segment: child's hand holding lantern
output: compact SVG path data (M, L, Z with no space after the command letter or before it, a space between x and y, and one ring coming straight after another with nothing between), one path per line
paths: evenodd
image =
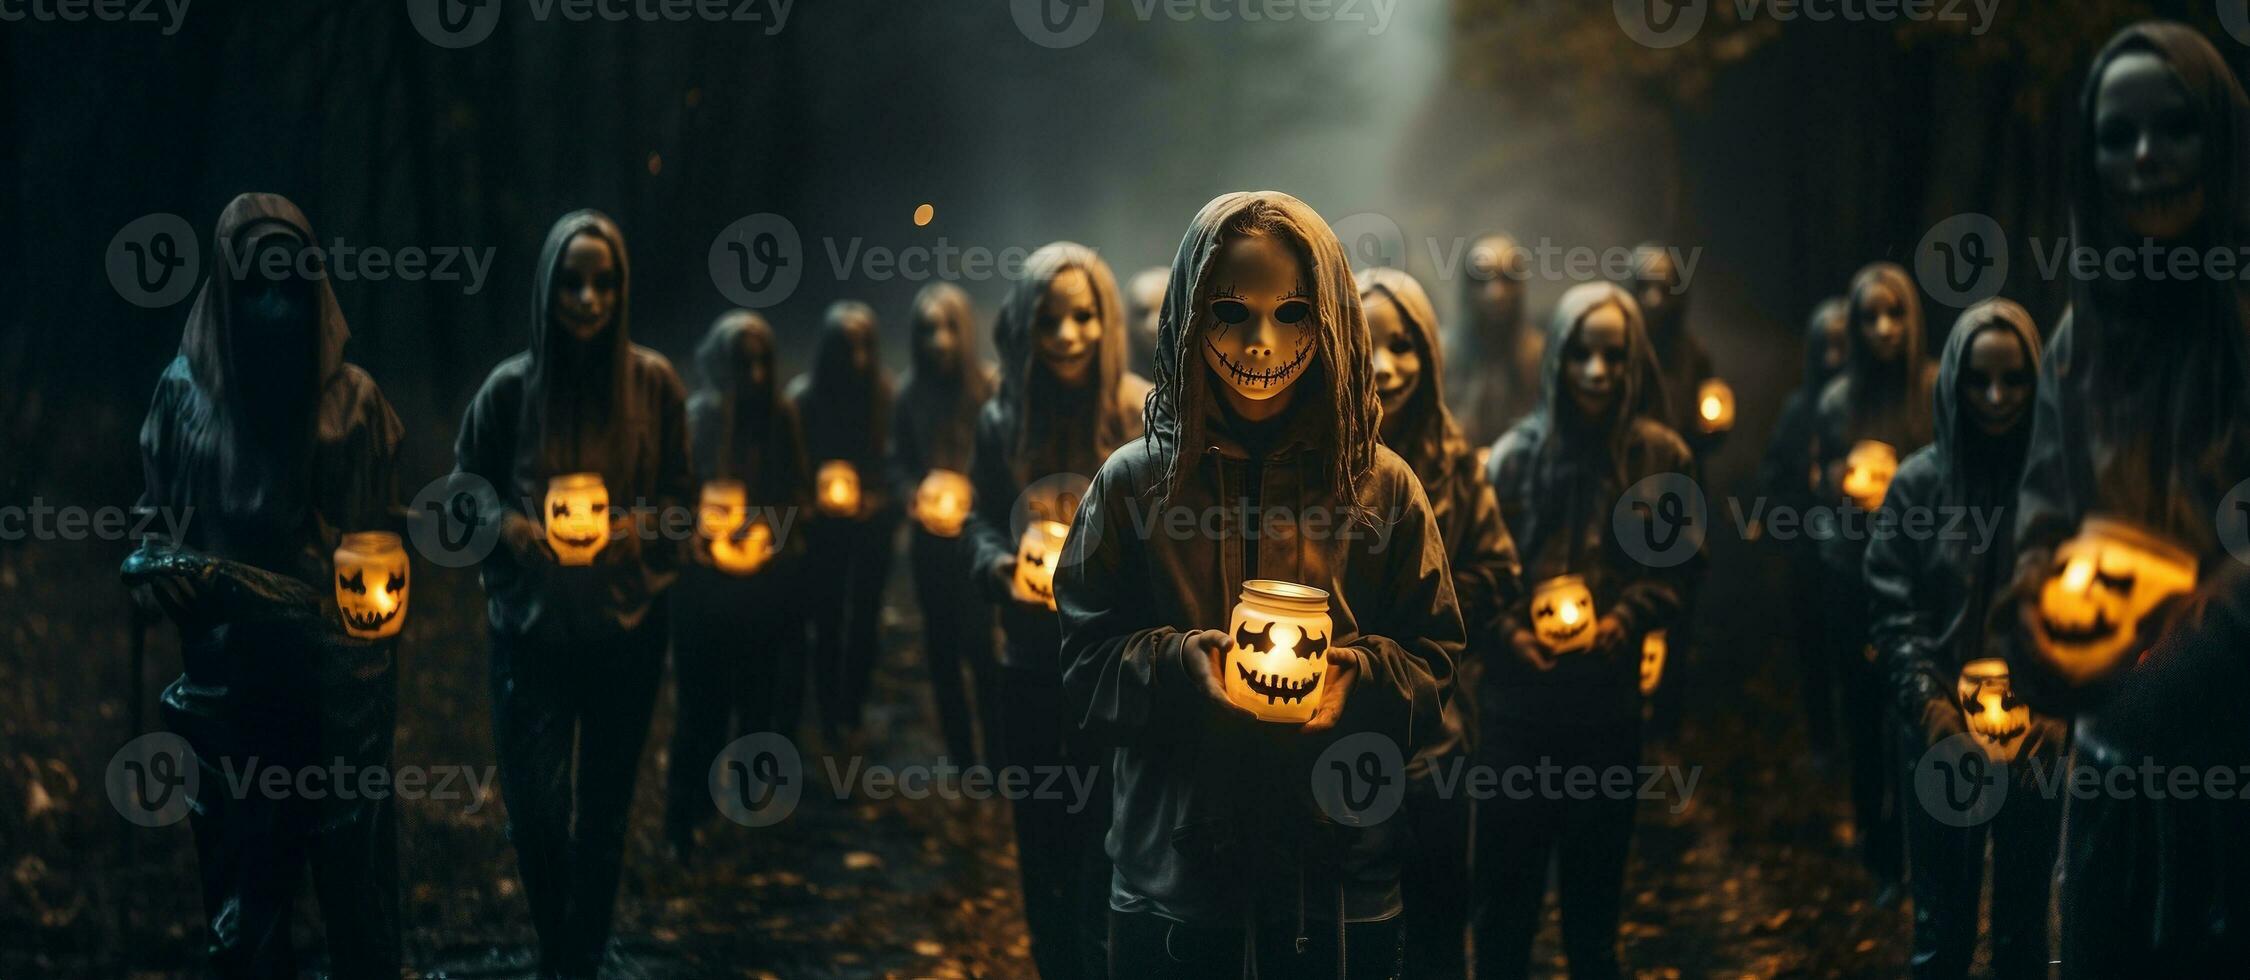
M1321 699L1312 717L1304 723L1302 731L1308 734L1317 734L1334 729L1341 719L1348 694L1360 670L1360 653L1356 648L1345 646L1330 646L1326 652L1326 678L1322 686Z

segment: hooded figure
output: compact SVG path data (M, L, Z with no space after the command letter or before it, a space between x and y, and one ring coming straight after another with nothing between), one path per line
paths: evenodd
M888 579L899 512L887 474L893 388L877 352L878 322L871 308L857 301L840 301L828 307L817 343L812 370L792 380L787 394L803 425L808 462L816 471L834 461L848 464L858 477L859 500L849 513L816 512L806 524L810 559L802 583L813 626L816 681L825 732L836 740L859 726L879 647L878 624L883 588Z
M1859 271L1847 296L1849 350L1845 370L1823 390L1816 413L1814 457L1821 469L1820 496L1840 521L1866 522L1868 516L1842 491L1847 457L1854 446L1866 440L1887 444L1900 459L1931 441L1934 368L1924 354L1925 333L1918 290L1906 271L1891 262L1876 262ZM1880 886L1885 904L1895 894L1903 873L1903 848L1890 753L1896 739L1885 737L1887 723L1881 681L1865 653L1868 641L1868 598L1863 570L1866 534L1808 525L1823 566L1825 656L1842 679L1842 726L1848 752L1855 827L1863 862Z
M1536 407L1540 388L1539 371L1544 340L1541 330L1525 327L1526 283L1530 273L1526 250L1510 235L1502 233L1479 238L1464 257L1462 267L1464 324L1447 344L1457 376L1447 380L1455 393L1467 436L1479 446L1496 439Z
M1942 352L1935 396L1934 441L1900 463L1877 520L1894 527L2001 529L1996 535L1895 533L1877 536L1868 545L1865 564L1880 681L1903 732L1902 759L1918 759L1937 745L1968 730L1957 683L1971 662L2001 657L2007 636L1988 629L1986 613L2013 573L2008 523L2030 429L2029 418L2041 341L2028 313L2012 301L1993 299L1972 306L1959 317ZM1975 950L1987 833L1991 836L1995 870L1992 917L1994 971L2001 976L2045 976L2047 968L2049 879L2060 829L2060 801L2039 794L2033 771L2052 772L2059 763L2064 728L2049 716L2032 716L2026 727L2005 733L1998 742L2014 756L2017 791L1991 822L1967 827L1949 827L1924 806L1906 806L1915 926L1914 975L1940 977L1966 976ZM1914 769L1903 769L1902 799L1914 796Z
M1650 241L1633 250L1633 282L1628 286L1648 323L1649 351L1664 382L1664 413L1656 419L1673 428L1701 461L1718 448L1726 433L1705 433L1688 426L1696 417L1696 402L1704 382L1718 376L1701 338L1688 331L1688 285L1680 270L1680 264L1670 248Z
M1144 377L1153 372L1153 360L1163 299L1169 280L1169 268L1158 266L1141 270L1130 279L1127 288L1128 322L1131 334L1130 347L1131 371Z
M991 393L992 379L975 355L977 330L968 293L948 282L926 285L916 297L911 320L912 369L902 386L892 425L894 437L888 475L896 494L914 513L919 487L934 469L966 476L970 469L978 414ZM975 717L963 684L963 666L971 668L977 687L976 710L992 707L993 614L982 601L974 581L960 573L971 557L970 544L956 530L942 537L917 521L910 532L909 556L924 628L924 648L931 675L932 696L950 759L967 766L978 760Z
M1496 639L1499 616L1521 596L1520 566L1494 494L1444 400L1444 355L1434 306L1418 281L1399 269L1371 268L1357 275L1361 304L1371 333L1375 387L1384 407L1382 439L1417 472L1448 553L1456 596L1469 640L1444 707L1445 741L1410 760L1408 808L1415 838L1402 875L1409 976L1464 976L1470 888L1471 807L1468 795L1442 792L1434 777L1441 767L1456 766L1470 754L1477 725L1474 696L1482 666L1478 655Z
M1799 387L1788 396L1773 428L1759 470L1759 488L1777 506L1800 515L1819 505L1813 459L1815 414L1821 392L1844 366L1847 349L1847 304L1843 297L1832 297L1819 303L1807 321L1804 348L1805 364ZM1822 568L1815 543L1801 532L1782 539L1770 539L1786 554L1801 696L1806 714L1808 739L1816 756L1826 757L1835 747L1835 672L1825 637L1820 582Z
M1289 195L1270 191L1222 195L1203 207L1181 241L1164 302L1147 436L1116 451L1099 470L1077 515L1057 578L1065 693L1071 716L1087 735L1114 743L1115 811L1109 830L1112 975L1223 974L1253 965L1265 975L1387 975L1399 956L1399 823L1339 824L1312 800L1304 775L1323 751L1349 735L1386 737L1408 757L1444 738L1439 696L1463 639L1443 540L1418 478L1376 435L1379 414L1362 311L1343 249L1319 214ZM1276 579L1327 591L1331 624L1320 705L1303 726L1260 721L1227 700L1222 686L1231 611L1248 579Z
M339 977L396 977L399 963L395 806L391 799L301 799L229 792L225 773L269 766L290 769L342 762L365 767L389 766L396 713L395 640L365 641L345 635L333 604L332 557L344 532L405 529L395 481L402 426L370 376L342 359L348 333L309 224L294 204L276 194L243 194L220 214L210 252L219 262L191 309L178 354L159 379L139 438L146 482L139 508L186 516L184 540L144 542L123 569L179 626L185 671L162 694L167 725L187 740L202 771L193 812L211 967L220 976L296 977L290 930L294 893L309 859L325 925L331 968Z
M608 216L586 209L563 216L549 231L535 268L530 348L499 363L468 407L456 445L458 475L484 481L479 520L499 527L499 543L482 565L492 646L493 725L510 829L540 945L541 969L569 976L592 975L606 948L636 770L662 670L669 629L665 595L679 568L679 544L648 529L694 500L682 385L664 356L630 342L630 266L622 235ZM550 478L571 473L597 474L608 494L611 534L588 566L561 566L533 512L544 515Z
M990 702L995 755L1011 766L1103 765L1098 748L1078 737L1064 710L1056 613L1013 588L1018 536L1030 519L1070 522L1089 475L1122 443L1141 434L1145 384L1125 371L1128 326L1111 269L1092 249L1062 241L1034 251L998 315L995 332L1002 359L1000 391L977 413L973 477L976 500L966 533L970 582L998 607L1006 638ZM1108 779L1100 778L1092 800L1018 799L1015 822L1033 956L1044 977L1104 977L1103 944L1110 868L1101 846L1109 815Z
M780 396L775 336L762 315L738 309L718 317L695 350L695 387L686 404L694 476L699 485L726 479L743 483L747 520L763 522L772 533L774 555L755 571L741 576L716 567L709 542L698 537L674 600L673 649L677 710L667 773L666 832L675 855L685 860L694 850L693 832L714 810L706 774L723 745L743 734L768 731L795 734L804 677L803 623L789 592L803 561L802 537L790 533L811 502L810 484L795 409Z
M2216 684L2232 698L2241 691L2240 576L2222 543L2218 521L2233 518L2227 495L2250 468L2250 282L2227 276L2117 278L2089 274L2071 283L2071 306L2044 356L2017 516L2016 610L2025 638L2014 666L2041 707L2080 708L2073 739L2079 764L2099 770L2136 766L2148 758L2162 765L2244 764L2237 710L2197 711ZM2080 101L2078 138L2069 165L2073 247L2103 255L2152 247L2199 256L2240 251L2250 240L2250 100L2220 54L2196 30L2171 22L2145 22L2117 33L2095 59ZM2250 944L2250 853L2250 818L2240 800L2075 797L2070 801L2062 923L2066 975L2100 976L2128 972L2205 974L2236 969ZM2142 621L2143 637L2160 639L2133 668L2082 689L2068 689L2035 653L2046 646L2035 600L2058 544L2094 513L2136 524L2195 555L2205 586L2172 617L2162 608Z
M1526 589L1564 574L1582 577L1593 599L1596 639L1591 650L1553 655L1531 630L1546 614L1521 597L1503 613L1499 636L1507 638L1487 667L1484 697L1484 755L1497 770L1544 764L1633 767L1640 761L1639 651L1645 634L1674 626L1683 610L1701 559L1659 569L1634 558L1612 534L1612 513L1627 490L1653 474L1687 473L1693 461L1684 442L1652 415L1660 410L1647 391L1656 381L1640 311L1632 296L1611 283L1586 283L1567 291L1552 315L1546 335L1541 406L1497 442L1487 472L1522 559ZM1538 795L1527 800L1496 799L1482 811L1477 876L1486 894L1476 931L1480 970L1508 976L1526 971L1552 860L1560 877L1564 943L1572 975L1617 975L1616 934L1635 801L1628 798L1572 799Z

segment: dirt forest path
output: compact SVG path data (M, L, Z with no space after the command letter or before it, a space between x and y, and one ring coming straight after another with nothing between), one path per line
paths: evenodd
M692 867L678 867L661 848L661 779L672 715L667 692L644 754L618 908L615 954L605 976L657 979L723 977L1029 977L1008 810L998 801L837 798L823 759L863 752L868 765L933 764L940 754L904 571L893 585L868 726L854 746L826 746L812 733L801 739L807 788L791 818L755 830L715 820ZM1872 889L1843 845L1845 814L1840 778L1815 771L1805 750L1790 664L1771 617L1738 598L1780 587L1772 570L1746 555L1717 556L1739 572L1707 594L1705 636L1734 636L1685 673L1684 722L1651 746L1649 762L1701 769L1691 798L1644 803L1627 888L1624 959L1635 976L1896 976L1904 971L1907 929L1904 909L1871 907ZM110 557L55 544L0 552L0 841L8 878L0 887L0 976L182 978L197 975L198 911L188 827L129 828L102 792L102 769L127 736L126 630ZM404 804L401 851L408 957L428 977L515 978L529 975L532 938L496 798ZM402 677L398 764L486 766L492 761L479 595L472 575L435 569L420 582ZM160 628L151 635L146 695L177 670L173 645ZM1536 956L1561 975L1552 909ZM299 933L309 952L318 948L309 900Z

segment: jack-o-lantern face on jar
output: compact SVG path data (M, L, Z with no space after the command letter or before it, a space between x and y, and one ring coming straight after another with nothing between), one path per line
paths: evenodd
M1898 466L1896 449L1889 444L1873 440L1863 440L1853 445L1847 456L1840 488L1844 495L1863 510L1873 511L1880 508Z
M1656 630L1644 635L1641 652L1639 678L1640 693L1645 697L1653 695L1660 684L1668 651L1666 630Z
M2110 673L2141 645L2142 621L2167 599L2194 591L2198 573L2191 553L2159 536L2126 522L2100 517L2087 517L2078 535L2057 547L2048 579L2040 593L2040 618L2046 641L2039 653L2056 672L2072 684L2082 684Z
M549 544L561 565L588 566L608 542L611 530L608 511L609 501L605 485L598 474L578 473L552 477L545 503L545 525Z
M2021 751L2029 729L2030 715L2028 705L2013 695L2007 663L1999 658L1983 658L1965 664L1957 682L1957 702L1964 714L1966 726L1974 741L1987 757L1999 762L2012 762Z
M1550 652L1558 654L1581 651L1591 648L1595 639L1595 618L1591 593L1583 578L1576 575L1563 575L1542 582L1535 590L1531 601L1532 629L1535 636Z
M1056 608L1053 586L1055 570L1061 558L1069 530L1068 526L1054 521L1034 521L1026 530L1019 542L1015 575L1015 582L1019 591L1030 598L1043 601L1049 610Z
M349 635L364 639L381 639L396 635L402 628L408 601L408 560L399 535L389 532L357 532L344 535L333 557L336 600L344 628Z
M740 481L722 479L708 482L702 489L698 511L698 528L714 568L731 575L749 575L762 569L773 552L772 530L765 522L752 520L748 510L746 489Z
M965 475L951 470L933 469L919 485L915 499L915 517L930 534L946 538L958 537L964 527L973 496L972 485Z
M1300 724L1310 719L1318 707L1327 671L1327 655L1334 626L1328 611L1329 595L1325 590L1281 581L1260 579L1245 581L1229 625L1230 646L1224 663L1224 688L1229 701L1267 722Z
M825 515L833 517L851 517L857 514L861 505L861 486L858 472L852 464L845 460L830 460L821 464L816 473L815 480L818 510Z

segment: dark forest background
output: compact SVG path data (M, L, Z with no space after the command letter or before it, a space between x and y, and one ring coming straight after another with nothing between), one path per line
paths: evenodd
M1720 1L1694 42L1662 52L1632 44L1604 4L1542 0L1410 0L1379 36L1360 23L1136 20L1122 1L1087 44L1056 51L1027 42L1003 2L798 2L778 34L763 25L538 22L511 3L490 38L462 51L425 43L399 3L198 0L170 38L147 25L9 24L0 51L0 258L8 300L0 314L0 502L130 499L131 433L190 303L149 311L124 302L107 284L102 255L115 232L144 213L178 213L202 235L236 192L271 189L297 200L323 238L394 247L491 246L497 258L482 292L443 282L339 283L357 360L375 375L411 426L413 473L444 467L458 413L488 368L524 340L532 256L548 223L576 206L609 210L625 228L635 268L636 338L680 359L725 302L704 262L714 234L738 217L767 210L789 216L805 240L807 275L791 299L768 311L798 364L826 302L863 297L886 315L887 360L903 367L903 310L920 281L832 275L825 244L895 249L946 242L995 250L1072 237L1102 249L1122 275L1166 259L1194 208L1221 190L1270 185L1305 197L1331 219L1376 210L1405 230L1409 268L1430 278L1430 248L1498 227L1561 245L1612 246L1658 236L1700 250L1695 316L1726 370L1756 392L1793 383L1796 324L1865 260L1908 255L1931 222L1960 210L1992 213L2018 238L2059 232L2059 150L2084 63L2105 35L2134 18L2164 14L2196 22L2241 60L2204 3L2004 1L1983 37L1963 23L1740 22L1735 4ZM2009 292L2052 323L2061 293L2018 260ZM1008 283L991 278L964 283L988 310ZM1751 397L1744 423L1755 434L1770 400ZM1536 283L1534 311L1568 284ZM927 201L937 220L918 229L909 216ZM1449 306L1458 283L1432 283Z

